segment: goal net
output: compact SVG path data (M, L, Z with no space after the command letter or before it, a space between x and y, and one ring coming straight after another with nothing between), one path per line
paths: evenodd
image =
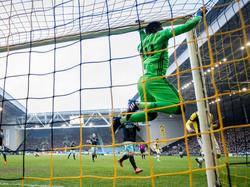
M249 83L250 47L249 14L250 4L249 0L134 0L55 0L51 1L39 0L7 0L0 2L0 99L0 126L3 131L3 145L0 153L7 156L7 164L0 167L0 186L121 186L237 186L249 186L249 117L250 112ZM147 103L137 111L127 111L127 103L129 99L148 102L155 100L146 95L144 86L144 97L138 94L137 81L145 73L146 65L141 62L140 55L150 56L160 51L152 50L152 54L144 51L138 52L137 47L142 39L139 34L151 21L159 21L166 30L173 31L176 26L181 25L194 18L201 7L206 7L207 11L195 28L188 33L177 36L173 33L168 45L159 52L168 51L169 62L166 74L154 78L165 80L176 88L178 97L183 99L179 103L151 109ZM136 136L138 140L132 144L136 147L135 156L136 163L145 171L137 175L127 161L121 168L118 161L124 153L124 145L122 129L116 134L112 131L113 117L138 114L145 111L144 121L139 123L140 129ZM192 114L197 111L199 118L198 127L199 131L191 133L187 131L186 124ZM160 112L172 107L180 107L180 114ZM143 143L146 148L146 159L142 159L139 147ZM154 145L160 143L161 156L159 162ZM94 133L98 140L98 144L92 144L91 138ZM158 113L158 118L151 120L152 114ZM93 152L97 153L97 158L92 161ZM211 120L209 113L213 116ZM199 144L200 139L203 143Z

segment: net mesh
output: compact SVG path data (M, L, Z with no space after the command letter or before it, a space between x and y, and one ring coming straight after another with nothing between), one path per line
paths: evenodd
M123 27L135 24L135 20L139 19L148 22L155 20L159 20L170 19L175 17L179 17L194 13L195 10L202 6L202 1L193 1L189 0L188 2L166 1L162 0L158 1L132 1L128 0L124 1L119 1L115 0L111 1L41 1L34 1L1 1L1 20L0 24L1 30L1 47L5 47L17 44L30 43L28 42L35 43L35 41L46 40L53 38L57 38L75 35L81 33L93 32ZM208 5L212 6L217 1L207 1Z
M1 108L1 126L4 130L6 147L5 152L9 158L7 165L0 168L0 185L7 186L90 186L207 186L205 173L212 168L198 168L194 159L201 153L195 134L188 134L185 128L185 122L196 109L196 98L193 84L188 52L188 44L184 37L174 37L168 48L170 61L168 73L165 77L178 88L178 92L184 100L181 104L185 104L186 109L179 118L175 115L162 115L154 122L146 122L141 125L141 133L135 144L143 143L147 145L147 159L141 161L136 157L137 162L144 170L142 174L136 176L128 166L121 168L117 162L122 151L122 132L115 135L110 129L112 117L120 114L124 109L116 109L121 101L127 102L128 95L123 98L120 93L132 90L131 97L136 93L136 81L142 73L142 68L136 51L130 52L131 44L126 48L124 44L132 38L136 41L135 48L139 42L139 33L126 33L142 27L135 20L144 20L143 24L156 20L163 21L169 20L169 26L181 17L187 19L202 6L206 6L209 11L196 28L197 36L196 41L199 47L201 62L199 69L205 82L206 96L202 100L206 101L219 127L202 134L211 134L217 139L222 155L214 169L218 170L221 184L227 186L249 186L249 180L249 103L249 67L250 63L249 26L249 1L245 0L194 1L190 0L182 1L167 0L152 1L148 0L106 1L79 1L65 0L57 1L29 0L11 1L1 1L0 22L0 66ZM87 143L92 133L96 133L100 141L99 145L95 146L100 154L109 154L110 156L99 156L94 164L88 156L93 146ZM160 162L157 162L151 148L157 135L157 131L164 154L171 155L162 157ZM178 144L182 145L187 156L182 159L178 157ZM164 124L179 119L175 125L180 129L165 128ZM70 153L77 152L77 160L73 161L66 157ZM121 79L127 80L132 73L139 76L124 83ZM105 110L86 110L101 106L106 106ZM39 159L31 156L36 152L40 154ZM76 142L74 147L69 147L72 141ZM140 64L133 70L135 61ZM115 71L116 65L121 70ZM20 154L12 157L11 153ZM105 31L102 35L94 35ZM90 39L81 37L87 35ZM100 55L102 50L106 55ZM102 97L102 101L96 100Z

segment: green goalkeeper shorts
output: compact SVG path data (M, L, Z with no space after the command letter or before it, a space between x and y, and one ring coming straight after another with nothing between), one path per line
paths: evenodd
M138 83L138 87L139 95L142 103L143 102L148 103L148 108L156 108L168 106L178 104L180 103L179 95L178 94L177 89L164 78L160 77L149 77L143 76L139 79ZM180 109L180 107L178 106L174 106L170 108L165 108L157 110L155 111L158 112L162 112L170 114L174 114L179 113Z

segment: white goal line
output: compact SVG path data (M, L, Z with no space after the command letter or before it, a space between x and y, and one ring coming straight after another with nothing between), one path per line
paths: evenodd
M33 184L24 184L24 187L51 187L49 185L45 185ZM22 184L14 183L0 183L0 186L22 186ZM63 186L53 185L52 187L65 187Z

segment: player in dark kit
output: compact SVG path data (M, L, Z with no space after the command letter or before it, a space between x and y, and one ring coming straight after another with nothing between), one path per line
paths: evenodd
M95 146L90 149L92 150L92 161L94 162L97 157L96 148L97 147L95 147L98 143L98 139L95 133L93 133L90 139L91 144Z
M178 150L180 158L183 158L184 154L184 149L182 145L178 144Z
M35 158L36 157L37 157L41 156L39 154L39 148L37 147L34 153Z
M4 159L4 163L7 164L7 159L6 155L4 151L4 143L3 145L4 134L2 129L0 129L0 151L2 154Z
M73 155L74 161L76 159L75 156L75 150L73 149L71 149L69 154L68 157L69 160L71 153ZM73 141L70 146L71 147L75 147L75 143Z
M118 161L121 167L123 167L123 161L129 159L130 162L133 167L135 173L137 174L143 171L143 170L137 167L134 159L135 149L135 144L132 143L135 142L136 142L136 132L141 130L140 129L139 126L140 125L128 122L121 124L121 125L117 130L123 129L123 135L124 135L123 139L124 145L124 149L125 153L119 161Z

